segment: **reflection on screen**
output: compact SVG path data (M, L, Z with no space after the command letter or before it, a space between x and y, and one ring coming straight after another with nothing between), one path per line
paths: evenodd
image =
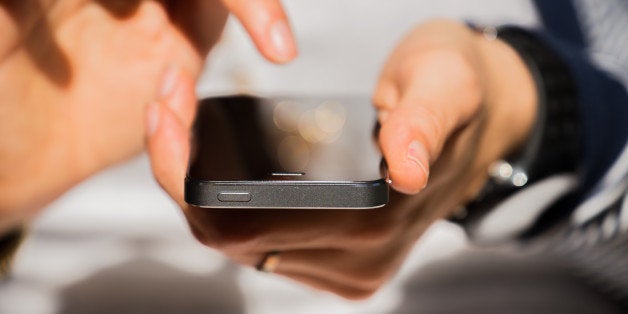
M379 166L381 157L372 138L375 115L370 102L351 98L325 99L299 99L295 98L263 99L246 96L208 98L201 103L194 129L193 150L190 163L189 176L197 179L211 181L258 180L372 181L382 177Z

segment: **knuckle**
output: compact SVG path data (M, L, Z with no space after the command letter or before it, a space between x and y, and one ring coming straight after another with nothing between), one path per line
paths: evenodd
M200 228L196 226L196 224L190 222L189 224L191 232L194 238L199 242L204 245L209 247L213 247L213 244L212 237L210 236L206 233L204 228Z
M458 47L444 47L431 50L422 55L420 62L422 66L428 67L436 73L440 73L440 76L453 87L457 87L476 86L478 82L476 67L474 61L468 52Z
M358 288L365 291L375 292L382 287L389 277L389 272L388 265L378 265L373 267L366 272L361 276Z
M371 99L374 106L379 109L390 109L394 107L397 96L396 89L392 84L388 82L384 82L379 85L376 90Z
M375 108L380 110L382 109L386 109L388 106L388 104L385 99L382 93L382 92L377 91L372 97L371 101L373 105Z
M441 73L444 86L443 92L447 93L442 96L450 95L456 95L456 98L464 102L478 103L481 93L481 79L479 74L477 61L474 54L458 48L449 48L432 52L427 58L429 63L438 67L439 74Z
M149 37L146 38L156 38L162 35L168 23L169 18L162 5L155 3L149 3L141 3L140 7L135 14L137 21L138 30Z
M400 70L400 77L402 82L405 82L406 89L421 86L425 89L430 89L431 93L437 92L434 98L442 97L445 99L451 99L454 94L457 99L475 99L481 93L481 78L478 71L479 63L478 59L472 48L460 47L447 47L434 47L408 57L403 64Z

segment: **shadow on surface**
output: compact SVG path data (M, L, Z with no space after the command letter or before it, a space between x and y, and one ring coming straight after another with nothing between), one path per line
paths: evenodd
M59 313L69 314L78 313L115 313L119 314L132 313L149 313L153 314L168 313L244 313L244 299L235 279L236 269L230 265L211 275L196 275L181 271L159 262L143 258L130 261L101 271L84 280L66 288L60 292L61 305Z
M467 252L424 267L409 278L404 288L404 300L396 313L480 313L484 314L505 313L625 313L618 304L595 290L584 281L573 275L568 269L556 261L539 255L535 256L518 255L489 252Z

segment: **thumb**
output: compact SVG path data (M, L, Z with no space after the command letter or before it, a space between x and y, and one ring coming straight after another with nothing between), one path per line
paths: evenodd
M398 108L398 109L388 113L386 119L382 122L379 137L379 143L383 154L388 166L389 176L392 181L392 186L400 192L408 194L416 194L426 186L429 175L429 169L432 152L431 146L436 144L429 144L433 141L436 128L432 125L428 125L428 119L424 120L419 117L425 117L417 111Z
M430 172L430 166L440 155L445 144L455 130L466 123L467 119L458 114L447 115L443 106L432 105L428 102L417 101L413 101L408 105L402 105L388 113L386 119L382 122L379 137L379 144L388 166L389 174L393 187L400 192L408 194L416 194L426 186Z
M157 181L168 194L181 206L185 206L183 187L190 151L190 127L192 123L197 101L194 91L194 84L192 78L182 72L169 79L174 81L167 84L171 86L167 92L161 95L161 99L149 105L146 109L146 136L147 150L150 160L153 173Z
M469 68L450 56L441 54L423 57L405 80L398 80L396 85L400 95L398 103L386 112L386 117L382 122L379 138L381 148L388 165L393 187L402 193L413 194L419 192L427 183L430 171L430 164L438 158L443 147L453 132L471 119L479 107L482 94ZM447 75L442 73L455 73L458 75Z

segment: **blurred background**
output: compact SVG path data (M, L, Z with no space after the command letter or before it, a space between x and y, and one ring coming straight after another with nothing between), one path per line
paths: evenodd
M180 211L153 180L146 156L140 156L129 162L101 173L75 188L49 207L31 227L27 239L18 254L11 277L0 285L0 313L310 313L401 313L410 311L403 299L403 289L416 279L413 275L428 265L452 257L468 248L461 229L443 222L434 225L418 243L401 270L394 279L371 299L359 302L347 301L326 293L309 289L282 278L235 265L216 252L199 244L193 238ZM398 0L394 1L360 0L284 0L300 49L300 57L286 67L269 64L260 57L237 22L231 19L219 44L212 52L198 87L200 97L240 92L270 96L275 95L319 96L332 95L371 95L380 69L397 42L418 23L434 17L446 17L486 24L514 24L534 26L537 20L532 4L522 0L444 0L436 1ZM365 113L372 109L365 105Z

